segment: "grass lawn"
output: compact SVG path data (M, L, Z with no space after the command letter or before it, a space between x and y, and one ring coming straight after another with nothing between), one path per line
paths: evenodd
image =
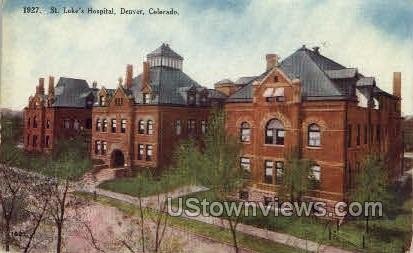
M282 217L284 216L275 217L270 215L266 217L259 213L257 217L243 217L242 223L257 227L288 234L305 239L310 240L324 244L335 246L351 250L382 253L393 252L402 252L402 249L407 249L412 235L412 213L413 201L405 195L404 199L401 194L399 199L394 200L394 205L388 213L392 213L391 214L378 220L370 221L370 233L365 240L366 249L362 250L362 235L364 234L365 224L364 220L352 220L348 221L341 226L338 232L336 230L336 224L328 221L309 217ZM213 200L209 192L202 192L185 196L184 198L194 197L200 199L206 198L209 202ZM329 240L329 226L332 232L332 240ZM174 204L178 203L176 198Z
M176 189L190 184L190 182L186 181L184 177L181 177L181 180L171 180L171 175L165 175L167 176L153 177L148 177L143 180L138 178L138 177L118 178L101 183L98 187L102 189L125 194L137 197L145 197L154 195L160 193L164 193L172 191Z
M208 237L212 239L220 242L232 244L232 238L229 230L220 228L215 226L196 221L178 217L169 217L169 225L197 234ZM305 252L305 251L289 247L285 245L243 234L239 234L239 246L253 250L257 252L268 253L296 253ZM101 196L97 196L96 202L106 205L118 208L121 211L128 215L135 216L139 214L139 209L133 205L112 198ZM75 193L82 197L93 201L93 195L86 193ZM156 215L154 210L149 209L145 209L145 215Z

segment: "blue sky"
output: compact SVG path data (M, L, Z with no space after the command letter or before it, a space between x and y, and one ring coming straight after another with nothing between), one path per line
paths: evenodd
M1 106L20 108L24 106L29 95L33 93L38 77L51 75L84 78L90 82L94 80L107 87L115 87L118 77L124 75L125 64L134 63L135 73L140 71L145 55L166 41L185 58L184 71L200 83L212 87L213 83L223 78L235 78L245 75L256 75L264 69L264 55L269 52L278 53L283 59L303 44L310 46L320 46L323 54L349 67L357 67L362 73L376 77L380 86L390 92L392 71L401 71L403 76L403 110L408 113L413 113L413 69L413 1L357 0L340 1L292 0L259 1L255 0L191 0L187 1L145 0L138 1L108 0L40 1L6 0L4 8L4 26L2 83L19 82L12 87L2 85ZM109 8L174 8L180 12L180 16L118 16L114 17L63 15L53 17L49 15L35 16L22 14L21 8L33 2L45 9L54 6Z

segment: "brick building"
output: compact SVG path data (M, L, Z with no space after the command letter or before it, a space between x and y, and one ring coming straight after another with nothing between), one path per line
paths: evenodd
M168 44L164 44L147 56L147 61L143 63L143 72L134 78L132 65L127 65L125 81L120 80L117 89L107 89L103 87L98 93L98 99L93 109L92 150L92 158L96 161L111 167L126 167L130 168L141 167L164 167L168 165L175 147L180 140L190 137L197 138L206 131L208 114L212 106L221 103L226 95L212 89L205 88L192 79L182 71L183 63L183 58L171 49Z
M87 140L90 139L92 121L91 121L94 98L97 91L96 87L90 88L85 80L61 77L55 88L54 83L54 77L49 77L48 94L45 93L45 87L44 78L40 78L35 95L30 97L28 106L24 108L24 150L31 152L43 152L48 153L53 149L58 139L75 137L81 134L85 135Z
M233 83L229 80L223 80L216 84L215 88L229 95L225 105L228 132L237 134L243 146L243 153L240 159L240 165L250 172L250 185L248 194L244 193L244 197L253 200L261 200L266 197L274 198L282 180L286 155L293 149L298 149L302 157L312 159L317 163L312 169L314 181L313 189L309 195L313 198L327 199L335 201L346 199L348 191L354 186L354 178L365 155L370 152L378 152L386 155L389 168L393 176L400 174L401 148L400 123L401 75L398 71L394 73L393 94L389 94L377 87L374 77L363 76L356 68L347 68L321 55L318 48L311 50L304 46L280 62L275 54L266 55L267 67L263 73L255 77L244 78Z

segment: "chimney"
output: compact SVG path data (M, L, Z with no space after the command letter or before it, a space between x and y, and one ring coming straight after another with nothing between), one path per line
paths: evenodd
M279 58L277 54L267 54L266 57L266 69L267 71L277 66L278 66L278 60Z
M49 82L48 86L49 84L48 89L48 95L54 95L54 78L53 76L49 76Z
M147 86L145 85L149 85L150 77L150 72L149 63L147 62L143 62L143 66L142 81L142 87Z
M43 95L44 95L45 91L44 86L44 78L39 78L39 83L37 93Z
M132 87L133 75L133 65L129 64L128 64L126 68L126 72L125 87L129 89L130 88Z
M397 97L401 98L401 72L394 72L393 75L393 95Z
M313 51L317 54L320 54L319 49L320 51L320 47L316 46L317 47L313 47Z
M97 89L97 81L93 81L92 86L93 89Z

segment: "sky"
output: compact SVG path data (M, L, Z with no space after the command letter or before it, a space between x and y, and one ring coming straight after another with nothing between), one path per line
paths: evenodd
M169 43L172 49L184 57L184 71L200 84L212 88L214 83L224 78L235 80L241 76L256 75L265 71L265 53L277 53L283 59L305 44L309 48L319 46L322 54L348 67L355 67L366 76L375 76L378 86L392 93L392 75L394 71L402 71L402 109L404 114L413 114L413 1L357 0L336 1L302 0L197 0L177 1L155 0L146 1L98 0L50 1L6 0L3 7L2 61L0 96L0 107L22 109L27 103L28 97L34 93L39 77L60 76L86 79L90 84L94 81L108 88L116 88L119 77L124 76L127 64L133 64L135 73L141 73L144 56L164 43ZM82 7L126 9L173 8L179 12L178 16L128 15L79 15L23 14L22 7L30 4L45 11L52 7Z

